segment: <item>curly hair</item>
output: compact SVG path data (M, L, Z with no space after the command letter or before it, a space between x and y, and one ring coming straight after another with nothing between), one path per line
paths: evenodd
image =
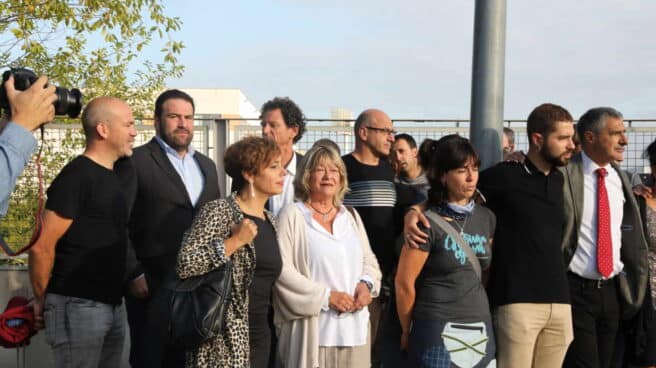
M248 136L228 146L224 154L224 164L226 173L232 178L234 183L233 188L239 192L246 185L246 180L241 173L246 172L255 175L263 168L270 164L276 157L280 155L280 149L274 141L262 137Z
M288 97L276 97L264 103L261 109L260 119L262 119L265 112L277 109L280 109L287 127L298 127L298 133L295 138L294 136L293 143L299 142L306 130L306 119L302 111L295 102Z

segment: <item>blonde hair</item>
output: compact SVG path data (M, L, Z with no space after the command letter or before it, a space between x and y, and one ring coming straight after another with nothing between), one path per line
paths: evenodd
M348 190L348 183L345 165L336 150L328 146L318 145L309 150L304 157L301 162L299 171L300 175L296 175L294 182L295 196L298 200L305 202L310 199L310 177L313 171L321 164L325 162L333 163L338 169L340 176L339 187L336 192L333 199L333 204L337 206L341 205L344 197Z

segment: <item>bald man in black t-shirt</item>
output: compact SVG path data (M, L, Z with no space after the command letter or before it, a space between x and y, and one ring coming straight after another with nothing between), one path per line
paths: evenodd
M85 152L65 166L49 188L43 229L29 256L29 272L35 296L34 310L37 328L45 326L47 339L53 350L55 367L119 367L126 330L125 321L125 306L121 303L127 244L128 203L114 165L119 158L131 155L136 131L131 110L125 102L112 97L101 97L90 102L81 117L87 142Z

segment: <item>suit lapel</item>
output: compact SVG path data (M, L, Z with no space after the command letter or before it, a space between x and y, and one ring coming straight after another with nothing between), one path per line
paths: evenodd
M576 224L576 231L578 231L580 220L582 216L584 195L584 188L583 167L582 156L578 155L572 158L571 164L567 166L569 178L570 191L571 191L573 198L574 211Z
M153 138L149 143L149 147L151 155L158 166L159 166L169 179L173 185L183 197L188 205L191 206L191 201L189 195L183 182L179 175L162 149L158 142Z
M208 167L203 160L199 160L199 156L195 153L194 158L200 169L203 176L204 184L201 193L197 202L197 206L205 203L215 198L209 198L209 193L210 185L207 184L208 173L214 168Z

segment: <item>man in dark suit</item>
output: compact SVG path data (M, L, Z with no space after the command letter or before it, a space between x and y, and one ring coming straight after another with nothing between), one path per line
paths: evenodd
M583 152L574 155L569 165L562 169L565 180L564 187L564 205L566 221L562 246L568 271L574 330L574 339L565 358L564 367L610 367L620 320L632 317L640 307L646 290L647 274L647 248L637 204L632 192L628 177L615 163L623 159L624 148L628 143L621 113L611 108L604 107L590 109L578 120L577 131L582 143Z
M216 167L212 160L192 148L194 109L193 99L187 94L178 90L167 90L158 97L155 104L154 123L157 134L151 141L135 149L131 160L136 178L136 191L129 224L131 245L128 254L128 293L126 301L131 338L130 364L134 367L184 367L184 352L171 346L163 346L158 336L146 323L146 312L150 295L157 289L166 275L175 271L176 258L183 234L190 226L195 215L203 204L220 197Z

